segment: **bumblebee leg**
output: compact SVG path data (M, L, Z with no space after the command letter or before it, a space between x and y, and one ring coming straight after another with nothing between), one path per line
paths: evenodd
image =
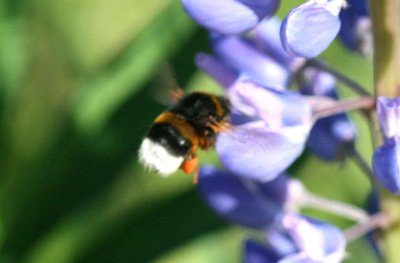
M217 122L215 123L210 123L209 126L215 133L223 132L228 131L231 129L231 125L227 122Z
M193 184L198 184L199 172L199 167L197 166L194 172L193 179Z
M216 136L213 130L209 130L205 132L203 136L201 136L199 141L199 145L201 149L206 150L215 145Z
M180 169L186 174L197 173L198 169L198 158L194 153L184 160L184 161L181 165Z

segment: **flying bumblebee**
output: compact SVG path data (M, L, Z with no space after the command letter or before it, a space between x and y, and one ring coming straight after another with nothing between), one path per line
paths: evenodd
M205 92L193 92L186 95L175 95L175 104L170 108L159 115L154 121L142 143L139 150L139 161L146 167L157 172L163 176L167 176L173 173L179 169L186 173L197 173L198 167L198 159L196 153L198 148L206 150L215 145L217 134L228 129L228 124L227 120L230 114L230 103L226 98Z

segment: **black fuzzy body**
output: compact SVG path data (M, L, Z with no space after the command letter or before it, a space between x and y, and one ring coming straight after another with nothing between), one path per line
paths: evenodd
M211 124L218 124L225 120L229 114L230 110L230 106L229 102L226 98L203 92L193 92L181 98L178 102L165 112L160 115L154 122L147 135L148 138L166 148L172 154L176 156L186 156L197 148L200 140L204 143L199 147L206 148L213 145L215 141L217 132L211 127Z

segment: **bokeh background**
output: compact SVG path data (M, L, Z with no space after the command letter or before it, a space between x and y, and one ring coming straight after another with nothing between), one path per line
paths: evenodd
M186 15L177 0L0 0L0 263L24 262L28 263L117 262L241 262L241 249L243 237L260 234L225 223L206 207L198 196L191 177L179 172L166 180L146 171L137 163L137 151L144 134L152 121L165 106L159 100L174 81L187 90L199 89L221 92L215 83L196 69L193 59L196 52L209 50L206 30L197 27ZM306 152L290 170L293 175L302 179L313 192L360 206L364 205L369 188L368 181L351 159L342 163L324 163ZM335 43L322 56L335 68L370 89L372 85L371 61L344 50L340 43ZM350 244L348 262L375 262L374 256L364 239ZM358 148L368 162L371 157L371 145L366 123L360 114L352 113L360 130ZM318 216L346 228L352 222L316 211L306 210L306 214ZM292 7L301 1L284 1L277 14L282 17ZM201 162L218 163L215 152L200 153ZM352 92L341 86L339 91L344 97L355 96ZM173 76L165 78L165 65L173 70Z

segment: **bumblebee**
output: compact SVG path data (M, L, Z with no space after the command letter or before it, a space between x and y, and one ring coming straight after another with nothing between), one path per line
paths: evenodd
M157 172L163 176L167 176L173 173L179 169L186 173L197 173L198 167L198 160L196 153L198 148L206 150L214 146L217 135L228 128L228 124L227 120L230 114L230 103L226 98L205 92L193 92L186 95L175 96L175 104L170 108L162 113L155 119L141 145L139 151L139 161L146 167Z

